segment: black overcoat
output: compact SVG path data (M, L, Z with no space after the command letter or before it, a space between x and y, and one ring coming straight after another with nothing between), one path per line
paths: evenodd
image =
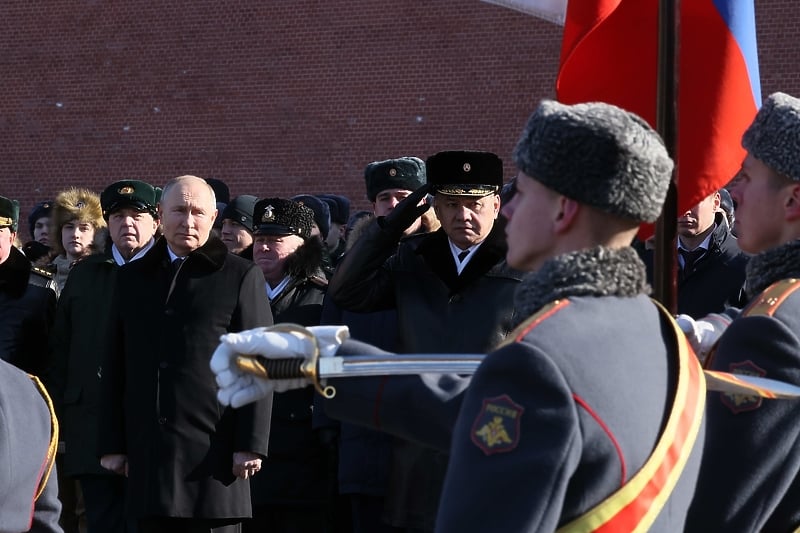
M216 399L217 386L208 362L222 334L272 324L272 315L264 294L263 275L253 263L228 253L222 242L214 237L189 255L173 280L167 246L163 238L141 259L120 268L111 310L112 338L101 380L102 404L98 454L123 453L129 457L128 510L132 517L157 516L208 518L248 517L251 513L249 482L236 479L231 472L233 452L248 451L266 455L272 397L238 409L224 408Z

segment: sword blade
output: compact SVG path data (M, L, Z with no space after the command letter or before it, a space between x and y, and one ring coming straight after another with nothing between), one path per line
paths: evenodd
M426 373L440 373L473 374L485 356L484 354L398 354L396 355L357 356L348 356L324 357L319 359L319 377L323 379L330 378L395 375L406 375Z
M356 356L340 356L319 358L316 378L322 379L375 376L408 375L431 373L473 374L485 357L485 354L390 354L392 355ZM704 370L707 390L731 394L751 395L771 399L800 399L800 386L767 378L718 371ZM248 356L242 355L237 357L236 364L240 369L258 376L271 379L286 379L310 377L302 367L303 360L295 358L277 359L269 359L262 356Z

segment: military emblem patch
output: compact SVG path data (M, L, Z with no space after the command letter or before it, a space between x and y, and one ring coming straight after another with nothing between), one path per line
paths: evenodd
M122 195L130 195L134 194L135 190L132 186L124 186L118 189L118 193Z
M270 222L274 221L274 207L271 205L267 205L264 210L264 212L261 221L264 222Z
M496 397L484 399L482 407L472 426L471 437L473 443L477 446L487 455L508 452L516 448L520 438L520 420L524 410L522 406L515 403L507 394Z
M394 168L390 168L388 172L389 176L394 177L397 175L397 170Z
M763 398L756 395L752 395L728 393L724 393L720 395L722 403L728 407L734 414L755 410L761 406ZM766 371L762 369L749 360L738 363L733 363L729 365L729 373L762 377L766 375Z

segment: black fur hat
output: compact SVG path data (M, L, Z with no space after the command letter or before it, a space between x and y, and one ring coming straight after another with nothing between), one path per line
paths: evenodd
M660 215L671 178L673 163L660 137L642 118L618 107L604 103L588 103L568 105L545 99L531 116L513 153L515 163L522 172L560 194L607 212L642 222L654 222Z
M265 198L256 202L254 209L254 235L296 235L306 239L310 238L314 220L314 212L308 207L292 200L277 198Z

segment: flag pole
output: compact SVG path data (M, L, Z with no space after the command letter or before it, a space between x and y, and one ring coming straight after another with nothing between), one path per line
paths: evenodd
M679 80L678 72L679 44L679 20L680 0L659 0L658 29L658 55L656 127L676 165L661 216L656 223L655 230L654 270L653 281L655 298L663 304L674 315L677 311L677 248L676 244L677 228L677 188L678 182L677 151L677 100Z

